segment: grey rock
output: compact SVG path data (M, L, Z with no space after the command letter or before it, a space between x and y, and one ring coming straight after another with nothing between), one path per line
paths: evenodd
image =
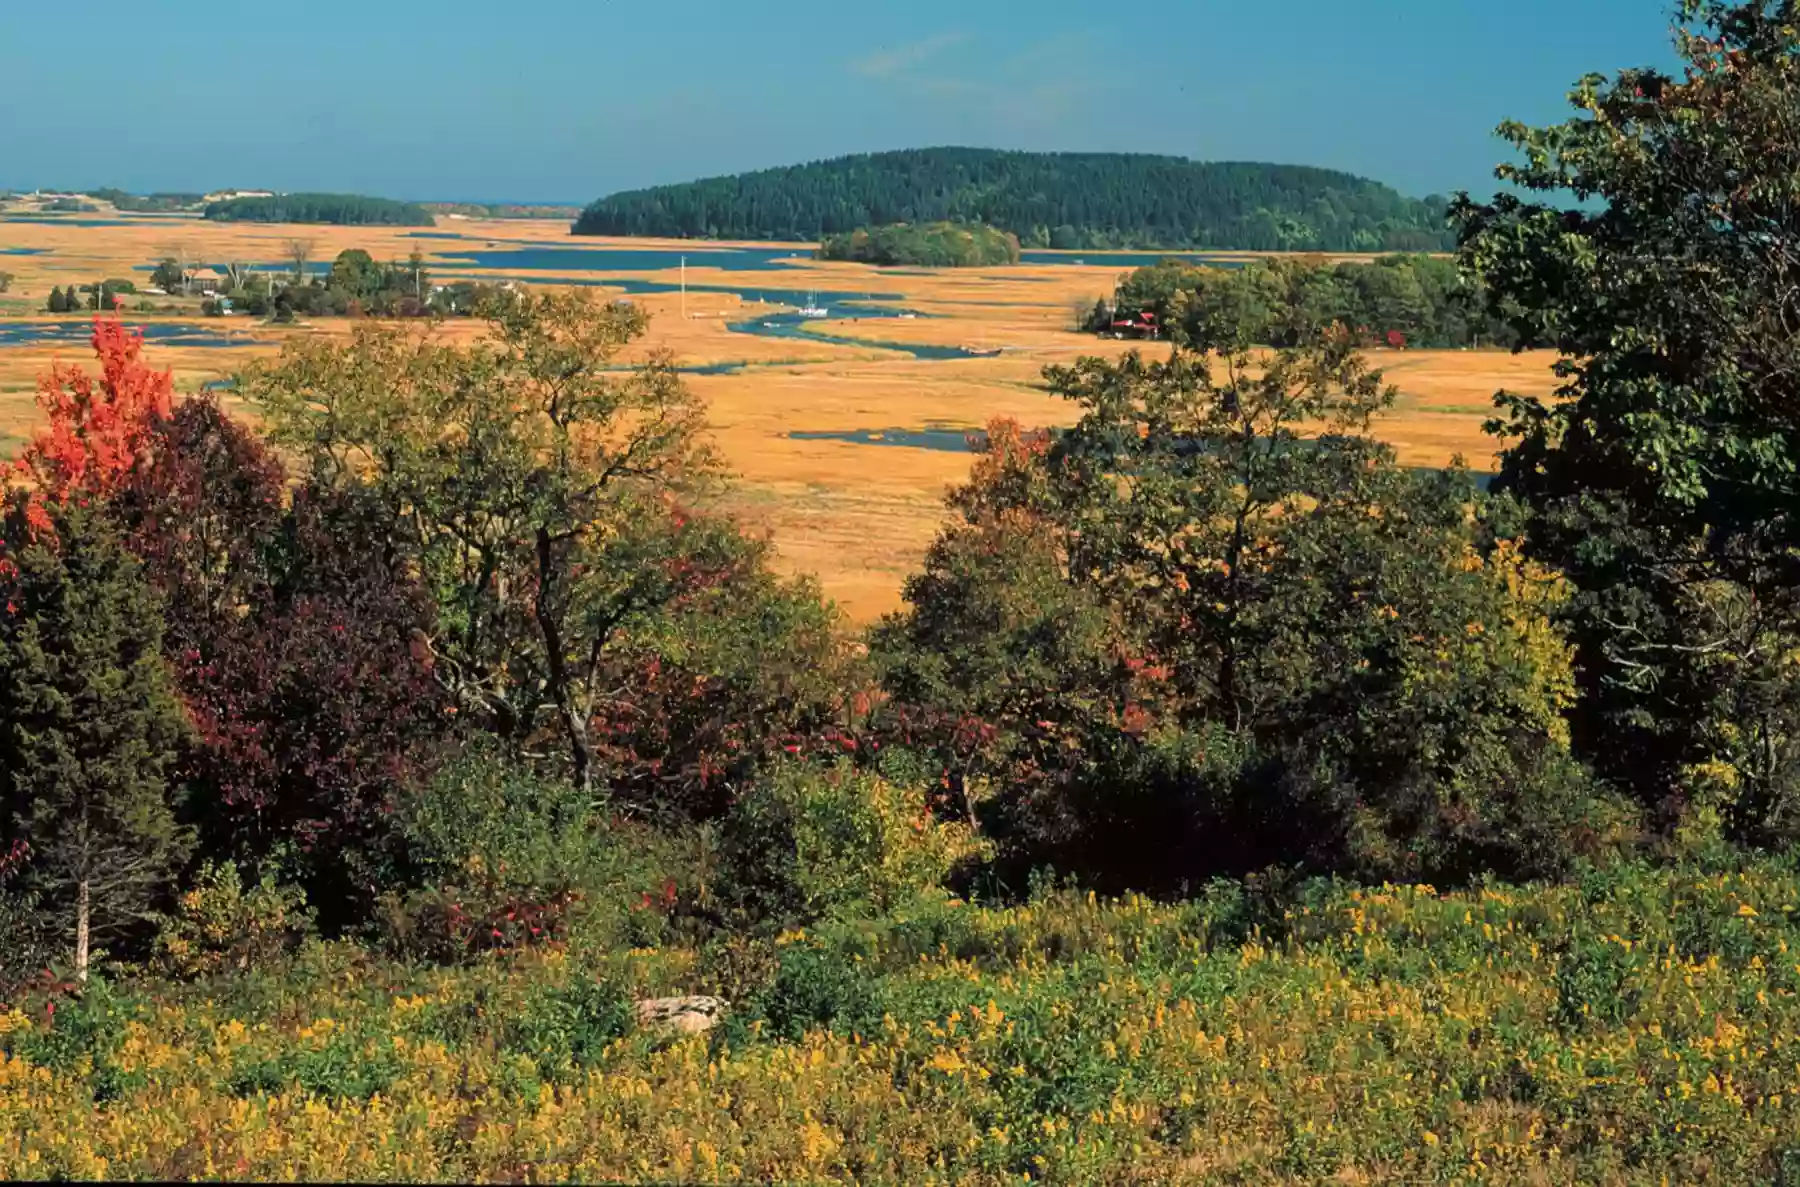
M712 1029L722 1017L729 1004L722 998L701 995L640 1000L636 1004L637 1021L640 1027L662 1027L684 1034L697 1034Z

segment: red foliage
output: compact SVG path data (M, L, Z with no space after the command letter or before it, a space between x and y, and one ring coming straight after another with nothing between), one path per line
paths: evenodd
M310 854L309 892L327 916L352 890L351 858L374 842L397 793L429 763L452 721L415 641L432 623L428 600L410 579L382 562L377 523L367 509L302 488L288 503L284 469L257 438L208 401L196 399L159 424L142 460L113 499L114 512L165 604L165 653L197 735L183 765L206 847L221 856L257 858L288 841Z
M28 531L35 540L53 535L46 502L64 502L74 498L108 498L128 476L144 454L156 426L169 417L173 392L172 373L152 370L142 359L142 334L125 328L116 318L95 317L92 344L102 368L97 378L79 367L57 363L39 381L37 404L48 424L11 465L0 471L0 487L22 485ZM17 571L0 539L0 579Z
M61 502L81 494L105 498L120 487L149 448L156 427L172 415L173 373L153 370L142 358L142 333L125 328L116 317L95 316L92 345L102 368L98 378L79 367L57 363L39 381L37 403L48 424L14 464L15 474L28 480L42 497Z
M414 921L421 942L433 956L455 959L484 952L559 945L565 942L569 915L583 898L578 891L561 890L538 897L511 897L480 910L472 910L456 895L436 895L420 906Z

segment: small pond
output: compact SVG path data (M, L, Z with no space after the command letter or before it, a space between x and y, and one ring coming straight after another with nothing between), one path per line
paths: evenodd
M806 441L821 440L857 444L894 446L951 452L980 452L985 446L986 434L980 430L937 427L919 429L911 428L829 431L791 431L784 435L789 439Z
M127 328L142 331L146 342L172 346L216 348L242 347L264 344L264 341L243 333L232 333L189 323L149 323L138 325L127 324ZM16 322L0 322L0 346L27 345L45 343L86 344L93 332L91 318L76 320Z

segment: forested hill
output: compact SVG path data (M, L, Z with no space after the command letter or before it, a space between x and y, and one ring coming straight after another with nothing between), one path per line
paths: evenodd
M435 222L433 216L419 204L382 198L343 194L295 193L264 197L241 197L212 202L205 207L204 218L224 222L303 223L345 225L432 226Z
M1341 172L1294 165L1198 162L1171 156L1101 153L1039 153L966 148L932 148L861 155L615 194L593 203L573 226L576 234L810 241L872 225L942 221L982 223L1016 234L1025 248L1182 248L1353 251L1435 250L1451 246L1442 197L1413 200L1382 184Z

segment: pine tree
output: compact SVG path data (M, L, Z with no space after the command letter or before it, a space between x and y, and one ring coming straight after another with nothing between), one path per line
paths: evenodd
M46 304L47 311L54 314L67 312L66 302L61 288L53 287Z
M31 850L27 879L48 909L69 920L73 933L75 974L85 981L92 945L118 935L146 916L186 852L186 840L176 821L167 772L187 725L161 657L161 615L135 561L97 514L71 503L47 509L18 497L0 526L0 845L23 841Z

